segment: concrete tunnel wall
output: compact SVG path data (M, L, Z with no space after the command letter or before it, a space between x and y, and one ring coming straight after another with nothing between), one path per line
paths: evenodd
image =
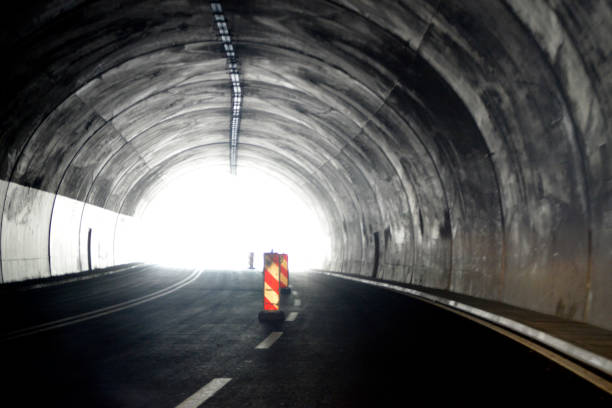
M245 96L238 156L239 172L252 167L263 168L302 190L328 222L336 259L324 267L332 270L443 289L503 302L612 329L612 177L610 128L612 85L612 7L607 1L382 1L222 1L238 54ZM184 0L88 2L74 0L15 6L2 14L3 83L0 138L2 193L1 257L3 282L85 269L81 243L90 221L100 231L100 265L132 261L128 249L129 233L103 227L114 223L129 231L132 218L167 182L190 166L226 163L229 153L230 83L208 3ZM109 257L110 248L122 255Z
M77 272L90 269L103 268L117 264L128 263L134 259L130 252L132 245L130 238L135 236L133 217L120 214L66 197L0 180L0 186L7 203L3 212L2 225L2 277L4 282L43 278Z

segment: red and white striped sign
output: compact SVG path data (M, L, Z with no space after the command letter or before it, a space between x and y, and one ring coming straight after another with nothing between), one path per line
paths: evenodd
M280 254L280 287L281 289L286 288L288 288L289 284L288 262L288 255L286 254Z
M279 254L275 253L264 253L264 311L275 311L279 310L280 291L279 276Z

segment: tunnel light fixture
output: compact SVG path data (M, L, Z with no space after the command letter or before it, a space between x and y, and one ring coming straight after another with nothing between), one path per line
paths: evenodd
M232 91L232 102L231 106L232 110L230 124L230 138L229 142L230 148L230 173L235 175L237 167L237 153L242 103L242 92L241 81L236 54L226 17L225 17L221 3L216 1L210 3L211 8L219 37L223 45L226 56Z

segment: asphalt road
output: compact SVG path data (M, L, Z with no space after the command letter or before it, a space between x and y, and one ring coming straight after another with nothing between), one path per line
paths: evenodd
M295 319L274 327L258 322L257 315L262 307L261 272L190 271L145 267L131 271L57 286L1 294L2 326L0 332L2 407L176 407L190 398L207 398L202 407L332 407L485 406L578 404L582 406L612 406L611 396L528 349L484 327L436 307L383 289L317 274L292 274L293 293L283 297L282 309L287 313L297 312ZM268 348L255 348L273 332L277 332ZM211 382L219 389L197 392Z

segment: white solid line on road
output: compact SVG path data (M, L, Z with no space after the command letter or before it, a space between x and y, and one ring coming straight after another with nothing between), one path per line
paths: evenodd
M123 268L103 272L87 274L82 276L78 276L81 274L73 274L77 276L66 279L62 279L58 281L52 282L41 282L41 283L29 286L23 289L27 291L35 289L50 287L62 285L66 283L87 280L103 276L108 276L116 273L123 272L133 269L140 268L144 271L146 269L150 269L154 266L150 265L138 264Z
M215 378L208 383L203 387L191 396L176 407L177 408L196 408L215 394L219 390L224 387L227 383L231 381L231 378Z
M195 281L203 271L194 270L191 274L184 279L165 288L141 297L91 311L68 317L18 330L6 334L0 341L6 341L62 327L71 325L114 313L123 310L145 303L170 294Z
M294 302L294 306L301 306L301 300L299 299L295 299Z
M286 321L294 321L298 315L298 312L290 312L286 319Z
M266 349L270 347L280 338L283 333L284 332L271 332L269 336L254 348L259 349Z

